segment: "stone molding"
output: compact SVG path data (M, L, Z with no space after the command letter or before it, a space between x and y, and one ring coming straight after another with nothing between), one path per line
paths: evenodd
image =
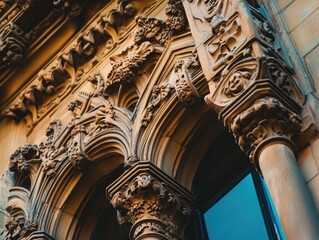
M180 186L173 180L156 167L149 162L139 162L127 171L114 182L106 188L107 198L111 203L117 212L118 220L120 224L128 224L132 225L130 233L131 239L143 239L147 236L159 239L183 239L184 230L191 212L191 206L194 200L189 192Z
M92 62L90 67L85 66L100 55L103 57L116 47L119 41L127 33L122 30L130 26L134 16L146 10L150 3L136 4L138 8L133 4L133 0L126 1L122 0L118 2L116 8L102 12L91 25L76 37L74 43L61 52L49 65L40 71L30 85L20 93L18 98L2 111L1 116L8 117L17 120L26 119L27 123L27 133L31 131L33 127L49 110L58 105L59 101L68 94L78 85L81 78L89 70L96 65L96 61ZM59 6L71 1L55 1ZM97 49L104 44L106 44L105 48L102 52Z

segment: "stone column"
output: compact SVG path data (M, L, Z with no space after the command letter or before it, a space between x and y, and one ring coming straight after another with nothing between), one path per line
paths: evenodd
M313 202L297 164L294 154L288 146L278 143L266 147L260 154L259 161L260 168L265 177L265 180L270 191L280 219L286 234L287 239L318 239L319 233L319 227L318 216Z
M296 162L293 136L299 134L302 122L300 117L301 107L305 99L297 85L294 72L289 65L289 60L282 50L282 44L277 34L265 15L259 10L257 1L232 0L214 1L184 0L183 4L195 43L202 69L209 86L210 93L205 97L206 103L216 111L226 127L232 131L237 143L248 156L263 176L272 196L286 235L288 239L319 239L319 225L318 214L309 193Z
M130 239L135 240L160 240L183 239L184 229L188 221L191 210L190 205L193 201L192 197L189 192L180 186L173 180L153 165L148 162L140 162L121 176L106 189L108 199L116 210L119 224L131 224Z
M236 137L237 141L245 152L249 153L250 158L254 163L256 167L263 175L270 192L286 235L287 239L318 239L319 233L319 218L314 204L298 166L295 155L295 147L291 137L298 132L300 125L298 116L287 109L275 99L271 98L265 98L254 103L252 107L237 116L232 122L231 129Z

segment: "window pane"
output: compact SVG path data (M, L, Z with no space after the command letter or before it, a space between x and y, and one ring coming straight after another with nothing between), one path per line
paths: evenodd
M284 240L286 239L280 222L277 212L274 205L269 191L264 179L262 177L261 180L266 194L268 205L269 205L271 210L270 212L273 222L277 237L280 240Z
M268 236L261 210L259 204L251 174L249 174L220 200L203 214L207 230L207 233L210 240L236 240L240 239L251 240L268 240Z

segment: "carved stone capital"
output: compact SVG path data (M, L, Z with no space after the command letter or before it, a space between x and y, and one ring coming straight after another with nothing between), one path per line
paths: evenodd
M259 170L258 158L260 153L264 147L276 142L276 143L280 142L290 147L295 152L295 146L291 138L301 130L301 120L299 116L285 107L285 106L276 99L271 97L267 97L265 98L256 100L251 107L241 113L235 117L230 126L230 128L234 135L238 144L247 154Z
M193 201L192 197L189 192L180 186L178 184L149 162L140 162L126 172L106 189L107 197L117 212L118 220L120 224L132 224L130 235L131 239L143 239L146 237L153 237L156 239L183 239L183 234L188 218L191 213L191 209L190 205Z

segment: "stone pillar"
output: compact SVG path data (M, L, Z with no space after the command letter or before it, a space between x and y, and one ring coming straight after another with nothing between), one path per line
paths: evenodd
M268 187L270 191L280 219L286 234L287 239L318 239L319 233L319 227L318 216L313 202L297 164L294 154L287 145L278 143L267 146L260 154L259 161L260 168L263 173Z
M188 218L191 213L190 205L193 201L191 194L186 190L180 186L173 180L152 164L148 162L140 162L126 172L106 189L108 199L116 210L119 224L131 224L130 239L135 240L159 240L182 239L185 227L188 221Z
M259 9L257 1L232 0L214 1L184 0L183 3L192 34L195 40L198 56L203 72L208 83L210 92L205 98L206 103L216 111L226 127L232 131L237 143L248 156L263 176L272 196L286 235L290 239L319 239L319 224L318 215L296 162L294 154L295 149L292 137L300 132L302 122L300 117L301 107L305 99L297 85L294 72L288 64L289 60L282 49L282 43L268 19Z
M237 141L245 152L247 152L257 168L263 175L270 192L286 235L287 239L318 239L319 233L319 218L314 204L298 166L295 156L295 147L291 137L298 132L300 125L297 115L288 110L274 98L266 98L255 102L252 107L240 114L232 121L231 129L236 137Z

